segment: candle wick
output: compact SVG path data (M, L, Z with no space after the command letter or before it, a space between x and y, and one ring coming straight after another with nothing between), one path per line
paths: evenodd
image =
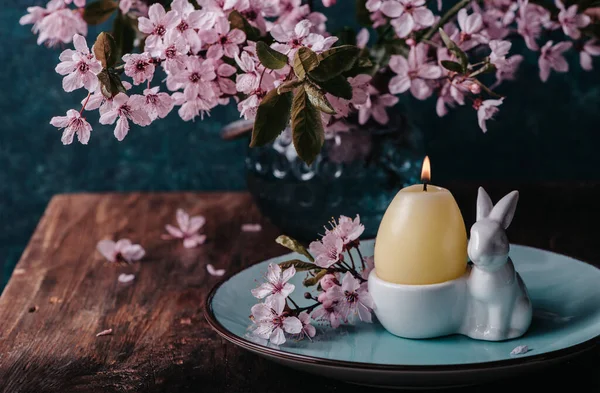
M423 191L425 191L426 193L427 189L427 182L424 182L423 187Z

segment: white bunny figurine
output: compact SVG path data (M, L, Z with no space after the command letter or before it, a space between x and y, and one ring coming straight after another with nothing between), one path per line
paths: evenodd
M481 186L478 191L476 223L472 226L468 247L468 256L474 264L467 280L467 310L461 332L473 338L494 341L516 338L524 334L530 325L532 317L532 306L525 286L508 255L509 251L509 243L505 231L513 219L519 195L517 191L513 191L505 196L494 206L489 196Z

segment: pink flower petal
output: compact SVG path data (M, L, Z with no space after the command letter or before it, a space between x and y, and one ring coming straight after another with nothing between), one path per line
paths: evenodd
M244 224L241 226L241 230L245 232L258 232L262 230L262 228L261 224L256 224L246 223L248 224Z
M207 264L207 269L208 273L214 276L222 276L225 274L225 270L223 269L215 269L213 265L211 264Z
M122 273L124 274L120 274L118 278L118 282L123 283L127 283L132 281L135 279L135 275L131 274L126 274Z
M385 15L391 18L395 18L399 17L403 14L404 10L404 8L399 2L391 0L388 0L383 2L380 8L380 11Z

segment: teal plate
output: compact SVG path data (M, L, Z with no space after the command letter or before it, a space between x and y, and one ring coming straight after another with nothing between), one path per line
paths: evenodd
M379 323L368 324L344 325L337 329L317 325L317 334L313 340L288 341L280 347L270 346L252 339L248 334L250 308L257 302L249 292L261 282L269 263L304 257L294 253L267 260L240 271L217 285L207 299L206 316L209 323L222 337L237 345L282 364L306 371L354 383L376 386L414 388L440 386L454 386L484 382L514 375L559 362L597 345L600 337L600 269L572 258L547 251L519 245L511 245L510 255L527 286L534 306L534 319L528 333L521 338L500 342L484 342L457 335L434 339L420 340L403 339L390 334ZM301 283L305 273L299 273L290 281L297 286L293 297L301 306L307 304L302 295L305 290ZM363 255L372 255L374 243L371 239L360 244ZM509 354L517 345L527 345L530 351L517 357Z

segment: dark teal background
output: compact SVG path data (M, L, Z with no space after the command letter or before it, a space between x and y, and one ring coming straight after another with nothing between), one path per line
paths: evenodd
M224 142L219 138L219 130L223 125L239 116L234 106L215 109L205 121L182 122L174 111L168 118L144 128L134 126L125 140L119 144L112 135L112 127L96 125L97 116L88 116L94 127L89 145L63 146L60 141L61 132L48 124L51 116L62 115L70 108L79 108L84 92L65 93L61 87L61 76L53 72L62 48L50 49L38 46L29 26L19 26L18 21L28 7L41 1L5 0L0 11L0 35L2 46L0 53L0 196L0 262L3 266L0 287L8 278L51 196L57 193L82 191L135 190L240 190L245 188L244 161L247 141ZM436 116L434 99L422 103L404 95L401 104L395 110L403 110L412 125L423 132L427 152L432 160L434 181L465 180L501 180L528 181L595 180L599 179L600 157L598 146L600 139L600 72L582 72L575 52L569 56L572 73L552 74L548 83L539 82L536 56L532 53L522 65L518 81L506 83L499 91L508 96L496 121L488 123L488 133L484 134L478 129L475 111L469 107L459 108L441 120ZM353 0L338 0L338 4L326 12L330 17L330 29L340 28L353 14ZM97 30L89 31L90 42L96 36ZM600 60L594 64L600 71Z

